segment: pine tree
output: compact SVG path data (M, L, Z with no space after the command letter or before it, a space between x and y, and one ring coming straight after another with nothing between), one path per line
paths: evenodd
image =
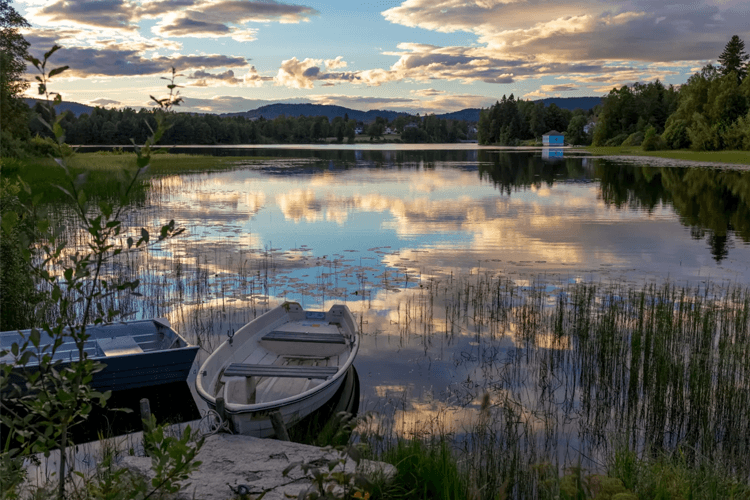
M748 65L747 63L749 56L744 50L745 46L744 42L735 34L725 47L718 60L721 65L721 74L726 75L734 71L737 73L739 82L747 75Z

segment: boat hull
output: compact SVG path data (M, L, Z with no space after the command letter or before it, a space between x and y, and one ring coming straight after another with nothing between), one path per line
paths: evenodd
M299 401L292 404L256 411L231 413L227 412L226 418L230 420L234 432L238 434L247 435L263 438L273 437L275 433L270 418L270 414L276 411L280 412L285 426L289 428L319 409L331 400L341 387L346 377L343 377L335 383L326 385L321 391L304 400Z
M102 363L105 367L94 375L90 386L99 391L119 391L156 386L173 382L186 381L193 366L199 347L189 344L172 329L164 319L157 320L143 320L100 326L87 327L90 337L86 342L84 352L89 359ZM58 370L78 360L78 348L71 340L67 339L56 351L55 359L59 360ZM28 338L29 330L21 332L0 332L0 350L10 350L13 343L21 344L24 337ZM13 366L10 383L23 383L22 371L38 371L38 364L32 362L25 367ZM9 353L0 360L1 364L12 364L15 360ZM51 345L52 341L46 334L42 334L41 346Z
M359 346L359 336L353 316L346 306L334 305L329 312L304 311L299 304L288 302L255 319L236 332L232 338L217 348L202 365L196 379L196 392L212 409L223 408L223 418L230 422L235 433L265 438L275 435L270 416L278 411L285 426L290 427L322 407L335 397L353 370L353 361ZM279 390L276 397L266 396L278 387L285 387L289 390Z

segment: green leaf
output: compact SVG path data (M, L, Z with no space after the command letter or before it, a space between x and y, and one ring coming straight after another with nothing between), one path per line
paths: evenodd
M59 67L54 69L49 72L48 77L48 78L52 78L52 77L62 73L63 72L68 69L69 69L69 66L65 66Z
M141 240L146 243L150 242L149 241L149 232L144 228L142 228L141 231Z
M30 55L28 55L24 58L29 62L31 62L38 70L41 63L42 62L38 59Z
M79 206L83 207L85 206L87 201L87 197L84 191L79 191L78 196L78 202Z
M3 215L2 220L2 229L7 233L11 233L16 226L18 222L19 218L17 213L13 211L8 211Z
M141 169L148 166L150 162L150 157L146 156L138 158L136 163L138 167L140 173L140 169Z
M112 206L108 203L104 201L99 201L99 206L100 210L104 216L108 218L112 213Z
M29 339L32 344L35 348L38 348L40 343L40 338L41 338L39 330L36 328L32 328L32 329L29 335Z
M56 44L49 50L49 51L44 54L44 57L45 63L48 58L58 50L62 47Z

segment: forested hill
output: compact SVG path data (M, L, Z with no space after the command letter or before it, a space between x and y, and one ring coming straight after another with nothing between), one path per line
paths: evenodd
M83 114L91 114L94 108L93 106L81 104L74 102L68 102L64 101L55 108L58 113L70 111L77 117ZM47 103L45 100L30 98L23 98L24 102L30 107L33 108L37 102Z
M266 119L272 119L283 115L288 117L311 116L324 116L331 120L336 117L343 117L347 114L349 119L367 123L375 121L376 117L386 118L389 122L400 116L413 116L409 113L386 110L380 110L362 111L335 105L303 104L295 104L277 103L260 107L256 109L243 112L229 113L222 114L221 116L242 116L249 119L256 119L262 116ZM553 103L562 109L573 110L579 108L585 110L591 109L602 102L602 97L570 97L566 98L549 98L541 100L547 106ZM438 119L461 120L471 122L478 122L480 113L480 108L469 108L459 111L435 115Z
M263 106L256 109L243 112L229 113L220 114L223 116L240 116L250 119L256 119L262 117L271 120L281 116L291 117L308 116L312 117L323 116L331 120L336 117L344 117L346 114L351 119L364 122L374 122L377 117L381 117L391 121L400 116L408 116L410 113L387 110L376 110L366 111L356 110L336 105L302 104L298 104L277 103Z
M592 109L596 106L602 104L602 97L553 97L551 98L540 99L539 101L544 102L545 106L548 106L553 103L562 109L566 109L572 111L576 109L581 109L585 111Z

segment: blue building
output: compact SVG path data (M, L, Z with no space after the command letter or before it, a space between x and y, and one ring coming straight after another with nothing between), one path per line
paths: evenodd
M564 134L556 131L552 130L543 135L543 146L564 146Z

